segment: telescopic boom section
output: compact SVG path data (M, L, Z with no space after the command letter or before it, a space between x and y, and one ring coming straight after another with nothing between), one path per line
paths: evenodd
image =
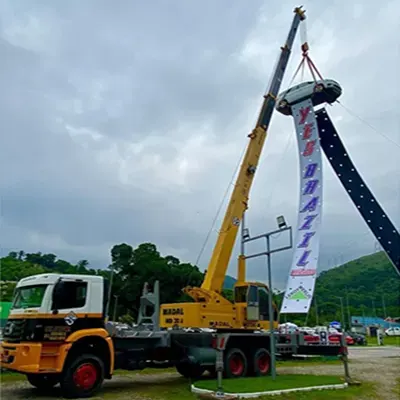
M270 123L274 109L275 103L288 62L292 47L300 22L305 19L304 11L299 7L294 10L295 15L285 44L281 49L281 54L268 91L264 96L264 100L257 123L255 128L249 136L250 139L228 207L224 218L218 239L214 248L204 281L201 286L201 290L220 293L222 289L226 273L236 239L239 227L244 213L247 208L248 198L254 176L266 137L266 133Z

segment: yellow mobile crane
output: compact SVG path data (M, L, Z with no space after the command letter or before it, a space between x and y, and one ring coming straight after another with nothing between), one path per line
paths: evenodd
M265 95L261 110L254 130L248 135L249 141L220 231L205 277L201 287L187 287L183 290L196 301L191 303L177 303L161 305L160 314L160 326L164 328L179 327L185 327L229 329L252 329L256 328L269 329L268 304L268 288L265 284L245 281L245 256L241 254L238 260L238 275L234 290L234 304L223 297L221 293L226 273L241 221L244 213L248 206L248 200L251 187L266 137L280 87L288 62L292 47L300 22L305 19L305 14L301 7L297 7L285 45L281 49L281 53L268 90Z
M235 303L228 302L220 293L239 224L247 205L248 194L264 141L278 91L298 25L304 18L304 12L297 8L292 26L260 114L256 129L250 134L250 143L239 176L206 277L201 288L185 288L194 299L194 303L159 305L159 282L155 282L153 292L149 292L146 284L140 300L138 327L121 330L114 324L106 321L108 306L108 281L101 276L46 273L23 278L17 284L10 313L3 334L3 340L0 346L0 367L26 375L31 385L41 389L49 389L60 383L61 396L68 398L87 398L93 396L101 387L104 379L111 379L116 369L137 370L149 367L174 366L181 375L196 379L206 370L214 372L216 368L217 349L224 347L224 373L226 377L258 376L265 375L274 370L274 358L270 354L278 353L287 355L300 354L339 355L343 345L307 345L302 335L290 335L289 343L286 334L279 336L275 347L273 336L265 332L253 332L259 328L268 328L268 309L266 301L268 288L263 284L245 282L245 265L243 256L239 258L239 272L235 292ZM213 327L231 329L223 333L223 340L218 340L213 331L194 332L183 329L159 329L176 325L183 327Z

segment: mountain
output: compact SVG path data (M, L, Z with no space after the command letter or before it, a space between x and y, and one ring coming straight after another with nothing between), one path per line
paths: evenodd
M375 317L400 317L400 279L392 265L384 253L380 252L365 256L354 260L337 267L321 272L317 278L312 306L307 316L303 314L282 314L281 319L301 324L306 324L310 325L328 322L334 319L349 321L351 316L360 315ZM236 279L227 275L224 283L225 295L233 289ZM275 295L275 301L279 307L282 301L284 291ZM343 302L343 317L341 304Z
M313 303L308 316L308 325L316 322L317 310L319 322L323 320L342 319L341 301L343 304L344 318L347 322L350 315L357 315L387 317L395 317L400 316L400 279L391 263L383 252L379 252L359 258L332 269L321 272L316 281ZM304 320L304 316L294 315L286 315L287 320ZM283 292L278 297L278 302L282 300Z

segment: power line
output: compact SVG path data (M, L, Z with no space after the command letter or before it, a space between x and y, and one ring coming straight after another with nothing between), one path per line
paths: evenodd
M228 195L230 188L234 183L234 179L236 175L242 160L243 159L246 148L244 148L235 168L231 179L228 185L222 198L218 208L214 217L210 228L207 234L199 253L198 257L197 257L195 265L198 266L201 257L203 253L208 242L210 236L213 230L219 215L226 199Z
M380 135L388 140L398 147L400 148L400 144L399 144L392 139L388 136L379 131L372 125L367 121L362 118L353 112L347 107L342 104L339 100L336 100L337 103L351 115L359 120L366 125L372 130L376 133Z

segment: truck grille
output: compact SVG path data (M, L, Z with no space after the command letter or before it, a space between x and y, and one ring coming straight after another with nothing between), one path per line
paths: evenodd
M24 339L24 334L27 320L23 319L16 319L14 320L8 320L5 327L3 331L3 340L6 341L13 342L20 341Z

